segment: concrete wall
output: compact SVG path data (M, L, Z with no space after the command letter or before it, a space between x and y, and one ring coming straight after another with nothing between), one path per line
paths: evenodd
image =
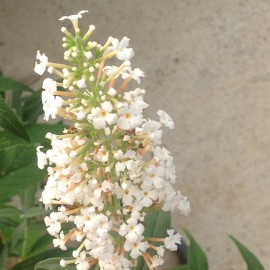
M120 37L128 36L135 51L133 66L137 66L146 72L146 78L142 82L142 87L147 90L146 100L151 105L146 114L154 118L156 109L165 109L175 120L175 130L166 132L165 144L174 154L178 176L177 185L190 199L192 210L189 216L185 217L175 214L173 218L173 224L180 232L184 226L190 230L207 253L211 269L226 270L242 270L246 269L237 250L228 239L227 233L231 233L249 247L260 259L266 269L270 269L270 235L269 231L270 215L270 53L270 2L261 0L229 0L225 1L211 0L119 0L115 1L27 0L0 0L0 69L6 75L31 85L40 86L42 79L33 72L36 51L39 49L47 54L50 60L57 62L62 60L61 36L60 29L64 22L58 22L59 17L76 13L83 8L89 10L82 21L83 30L90 24L95 24L97 29L93 37L101 43L109 36ZM163 269L168 269L168 263Z

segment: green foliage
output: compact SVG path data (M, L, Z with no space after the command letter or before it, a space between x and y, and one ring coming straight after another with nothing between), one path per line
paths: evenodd
M0 126L6 130L30 143L30 139L25 128L24 124L31 123L35 123L42 112L41 100L40 95L41 91L35 91L29 87L17 81L7 78L3 76L0 76ZM5 97L10 101L9 104L6 102Z
M149 237L163 238L166 237L167 233L167 229L170 229L171 223L171 216L170 212L166 212L161 210L157 210L147 214L145 218L145 230L144 235L146 238ZM147 270L149 269L142 258L140 258L137 265L136 270ZM150 253L150 255L154 255L152 254Z
M188 259L189 269L192 270L199 270L197 269L203 270L207 270L208 268L208 263L207 258L205 254L201 248L197 243L193 237L189 232L188 230L184 230L185 235L186 235L190 242L189 250L188 255Z
M44 232L44 223L43 218L46 212L43 207L39 206L36 196L36 194L40 189L46 177L46 170L42 171L37 168L36 147L41 144L47 147L50 141L45 138L46 133L50 131L57 134L64 129L64 124L58 124L53 125L43 124L37 124L36 121L42 115L41 90L35 91L29 87L19 82L0 76L0 126L6 130L0 129L0 183L1 187L0 192L0 270L33 270L36 263L49 257L61 256L62 251L49 248L53 238L49 236Z
M161 210L157 210L151 212L146 215L145 220L146 227L145 228L144 236L147 237L152 237L154 236L158 238L162 238L167 236L167 229L170 229L171 223L171 216L170 212L166 212Z
M7 130L8 131L20 137L29 142L30 142L30 140L26 131L24 127L16 115L1 96L0 97L0 126Z
M26 210L24 216L24 217L29 218L34 217L40 215L44 215L48 213L44 208L44 207L39 206L37 207L32 207Z
M40 99L41 94L41 90L39 90L33 93L33 94L22 98L23 106L23 108L21 112L21 116L23 121L28 124L32 124L36 122L39 116L43 113L42 104L41 97Z
M188 255L187 253L188 260L187 264L170 268L170 270L208 270L208 265L207 258L205 254L189 231L185 229L184 232L190 242L188 250ZM247 270L264 270L263 266L262 265L253 253L252 253L242 244L234 237L231 235L229 235L230 239L234 242L241 254L243 258L247 265Z
M1 187L0 194L0 203L9 201L12 196L16 195L19 191L27 188L38 183L45 178L46 174L46 171L42 171L38 169L36 163L35 163L28 165L18 169L18 170L10 172L10 173L1 177L0 178L0 183Z
M20 191L24 189L40 183L46 176L46 171L39 170L37 167L36 152L36 146L39 144L48 145L49 141L45 137L46 133L50 131L57 133L65 127L61 124L50 125L46 124L36 124L32 125L26 126L27 133L29 134L32 143L26 143L19 138L5 131L0 132L0 154L1 158L0 169L0 183L1 187L0 192L0 204L9 201L11 197L15 195Z
M34 270L59 270L59 264L60 260L64 257L60 257L58 258L52 258L44 260L36 264ZM67 270L76 270L76 268L74 264L73 265L64 267ZM95 269L95 265L93 268L92 266L89 270ZM70 258L64 258L68 260ZM14 268L13 270L15 270Z
M264 269L262 265L253 253L252 253L242 244L234 237L231 235L229 235L230 239L234 242L240 252L241 255L245 262L246 262L247 266L247 270L264 270Z
M10 219L14 220L14 222L19 219L20 214L21 216L21 211L15 207L9 206L4 207L6 208L0 209L0 224L6 224L6 222Z
M2 76L0 76L0 91L6 91L11 90L15 92L16 91L22 92L23 91L32 93L35 91L28 86L22 83L12 79Z
M187 256L188 257L188 261L187 265L183 265L174 267L169 270L208 270L208 263L207 258L205 254L194 238L190 233L189 231L185 229L184 232L188 239L190 243Z
M59 264L60 259L54 257L59 257L61 256L62 258L71 255L71 250L63 251L58 248L54 248L45 251L39 254L28 258L22 262L14 266L11 270L25 270L42 269L46 269L50 270L55 269L59 270L61 268ZM64 268L67 269L72 270L76 270L76 268ZM34 267L36 264L39 268ZM58 268L53 268L53 266L56 267L56 264ZM45 261L47 261L47 263L41 263ZM51 259L46 259L49 258Z
M29 253L34 254L40 253L42 251L46 251L47 247L52 243L52 239L53 239L50 235L46 234L44 234L35 241L33 243L30 250L29 249Z

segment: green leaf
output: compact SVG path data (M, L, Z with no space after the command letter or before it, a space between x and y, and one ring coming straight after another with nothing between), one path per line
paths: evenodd
M12 252L18 254L18 253L17 249L22 240L23 236L23 223L21 223L13 232L12 237L10 239L10 248Z
M22 108L22 121L27 123L30 124L31 124L35 123L40 115L43 115L43 107L41 99L41 90L38 91L34 91L36 92L29 96L27 96L22 98L23 107Z
M40 207L32 207L28 209L27 209L24 214L24 217L28 218L33 217L34 217L47 214L48 212L44 209L46 208Z
M66 126L62 124L35 124L33 125L29 125L25 127L33 144L39 144L48 145L50 144L50 140L49 140L44 136L49 132L50 132L54 134L62 134L63 131ZM17 145L18 144L25 144L25 143L22 139L11 134L5 131L1 131L3 132L0 132L0 149L9 146Z
M162 238L167 237L167 229L169 229L171 225L171 216L170 212L159 210L155 210L148 213L145 218L145 226L144 237L153 237Z
M188 250L188 265L190 270L208 270L208 263L207 258L205 254L201 248L197 243L193 237L189 232L188 230L184 229L184 232L185 234L188 238L190 242L190 244Z
M12 196L16 194L20 191L29 187L39 182L45 177L46 173L46 171L38 169L36 163L33 163L10 173L4 176L0 177L0 183L1 187L0 192L0 203L9 200Z
M46 249L48 246L48 245L52 243L53 239L50 235L45 234L43 235L34 242L30 250L29 249L29 253L33 254L34 253L38 253L42 250ZM43 228L44 226L44 221L43 223Z
M29 227L30 229L39 230L43 230L43 232L45 227L43 219L39 220L40 219L31 219L30 217L29 222Z
M43 221L43 230L37 229L36 230L30 229L28 222L30 220L27 220L27 233L26 237L23 238L28 240L21 246L21 254L24 253L24 258L27 259L34 256L35 255L41 254L41 253L51 249L51 244L50 247L47 243L47 245L43 245L35 249L32 248L33 246L37 241L40 237L44 235L44 231L45 225ZM52 243L52 237L51 237L48 235L46 235L49 240L50 240L50 244ZM23 249L24 247L24 251Z
M49 140L45 137L48 132L50 132L54 134L62 134L65 127L67 126L57 123L59 124L37 124L27 127L27 131L29 134L32 142L47 145L45 144L49 145L51 141Z
M21 213L22 212L18 209L14 207L10 206L3 206L5 207L1 206L4 208L0 209L0 223L3 220L7 219L5 218L15 217L19 217L19 216Z
M10 270L33 270L35 265L41 261L45 260L49 258L56 257L70 257L71 252L70 250L64 251L57 248L54 248L49 250L34 256L30 257L27 259L18 264L17 264ZM62 268L61 267L58 263L58 269L56 270L60 270ZM72 270L76 270L76 268L72 268ZM49 268L43 268L46 269L51 269ZM35 269L39 269L37 268L35 267Z
M0 221L0 228L1 230L1 226L10 228L18 226L19 222L19 218L17 219L14 217L8 217Z
M170 212L166 212L161 210L156 210L149 212L146 216L144 221L145 225L144 238L148 237L165 238L167 235L167 229L169 229L171 225L171 216ZM136 270L148 270L148 268L144 261L144 260L141 256L138 261L138 262ZM154 255L151 253L150 251L150 255Z
M0 132L0 149L12 146L19 144L26 144L25 140L22 139L7 131L3 130L1 131Z
M34 92L31 88L24 84L15 80L7 78L8 77L0 76L0 91L8 91L6 90L21 91Z
M60 262L60 260L64 257L61 257L57 258L53 258L47 259L36 264L34 270L57 270L61 269ZM76 268L74 264L73 265L69 265L64 268L67 270L76 270ZM65 259L73 259L71 258L64 258ZM92 269L94 269L94 267L89 268Z
M33 208L37 208L38 207L34 207L35 199L35 193L36 189L35 186L37 185L34 185L20 192L20 199L23 211L22 215L20 216L22 221L21 222L23 225L23 240L22 245L20 249L21 258L24 259L26 258L33 244L40 236L42 232L39 230L35 230L29 229L29 221L27 216L31 217L35 217L37 215L31 215L31 213L36 212Z
M37 186L41 183L37 183L37 185L32 185L26 189L22 190L19 195L20 195L20 200L22 207L23 211L23 215L25 214L28 209L34 207L35 203L36 203L36 199L35 195L37 190Z
M17 136L22 138L28 142L30 142L30 139L25 129L20 121L12 110L6 103L4 99L0 96L0 126Z
M231 235L229 235L230 239L234 242L240 252L242 257L246 263L248 268L246 269L249 270L264 270L264 269L262 265L253 253L252 253L242 244L235 238Z
M29 191L29 194L25 197L29 202L26 211L27 218L32 217L35 215L45 213L40 208L31 208L33 206L35 190L38 185L46 176L46 172L38 169L36 163L36 150L35 152L36 145L24 143L21 139L5 131L0 132L0 155L1 159L0 166L0 171L2 174L0 172L0 182L1 186L0 193L0 204L4 202L9 201L11 197L22 191L25 192L25 188L34 189ZM64 128L64 125L60 124L55 125L42 124L38 125L33 125L26 127L30 131L30 135L33 139L34 143L50 144L50 140L45 138L45 134L50 131L54 133L61 133ZM7 216L1 220L1 210L0 212L0 225L6 226L13 226L12 230L14 231L14 227L18 224L20 217L14 219L8 216L7 210L4 214ZM35 229L39 230L44 228L44 222L31 218L29 218L28 223L31 230ZM40 237L40 235L36 235L32 242L28 241L31 246L27 245L27 250L30 250L35 241ZM9 240L12 234L7 231L10 235ZM29 207L32 209L28 211ZM20 241L21 237L18 238Z
M74 264L68 265L64 268L61 267L60 264L60 260L62 259L71 260L75 258L66 258L60 257L58 258L53 258L47 259L36 264L34 270L60 270L61 268L66 270L76 270L76 266ZM93 270L96 269L96 265L93 265L93 266L89 268L89 270Z
M20 91L13 91L12 94L12 100L11 107L15 109L16 110L16 114L18 115L21 120L22 118L22 105L21 98L22 92Z
M28 165L32 163L36 162L36 148L33 144L29 144L23 143L24 144L20 144L10 145L4 148L0 149L1 162L0 165L0 177L18 169Z

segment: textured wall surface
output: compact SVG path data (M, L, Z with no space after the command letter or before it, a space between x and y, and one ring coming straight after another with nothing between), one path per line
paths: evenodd
M237 250L228 239L227 234L231 233L249 247L260 259L266 269L270 269L270 235L269 231L270 215L270 68L270 2L261 0L229 0L225 1L209 0L146 0L87 1L57 0L0 0L0 69L5 75L32 85L40 86L42 79L33 72L36 51L39 49L55 62L61 61L63 50L61 46L61 27L63 22L58 21L59 17L76 13L82 9L88 9L89 13L85 15L81 23L86 30L89 24L97 26L93 37L103 43L109 36L120 37L127 36L131 39L130 45L135 51L133 66L138 66L147 74L141 85L147 90L146 101L151 105L147 112L149 116L156 117L155 112L159 109L164 109L174 118L176 128L172 131L166 131L165 143L175 157L178 178L177 185L190 199L192 210L188 217L179 216L177 212L173 217L173 225L181 232L182 227L187 227L194 235L207 253L211 270L242 270L246 269ZM168 262L163 269L168 269Z

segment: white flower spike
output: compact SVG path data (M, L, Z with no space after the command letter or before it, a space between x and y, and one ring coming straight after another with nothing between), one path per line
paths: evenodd
M94 268L102 270L130 270L135 268L141 257L150 270L155 270L163 261L164 249L175 250L180 242L180 235L165 227L162 235L147 236L146 226L150 226L147 213L178 210L184 215L188 213L190 208L187 198L173 188L176 177L172 154L162 144L162 127L174 128L173 119L162 110L158 111L159 121L144 118L143 112L149 106L144 100L145 90L140 88L130 89L129 82L133 80L139 83L144 74L139 68L132 69L130 61L134 54L133 48L129 48L129 40L126 36L120 41L111 37L103 45L88 41L95 27L91 25L85 35L81 35L77 22L87 10L83 10L76 15L64 16L60 20L70 19L73 23L75 35L62 28L62 32L66 35L63 40L65 49L64 58L69 64L60 64L48 62L48 58L38 50L35 71L41 76L49 65L49 72L59 76L59 80L46 78L43 83L42 102L46 120L59 116L70 121L71 126L58 135L49 133L45 136L51 141L51 148L45 151L42 146L37 146L38 167L42 169L47 167L48 179L40 199L47 209L54 210L44 219L48 233L54 237L53 245L65 251L70 241L74 248L71 259L60 259L60 266L64 268L75 264L77 270L86 270ZM121 63L113 67L111 58Z

